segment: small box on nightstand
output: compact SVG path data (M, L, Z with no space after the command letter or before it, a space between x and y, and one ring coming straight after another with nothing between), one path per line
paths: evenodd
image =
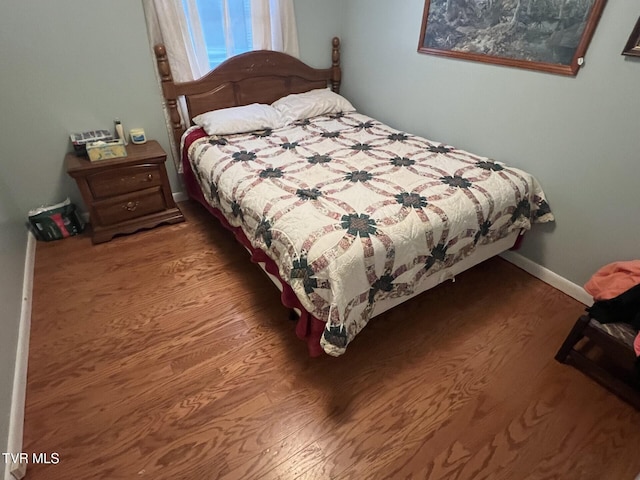
M100 141L87 144L86 149L90 161L96 161L122 157L127 157L127 151L123 139L116 139L118 140L104 141Z

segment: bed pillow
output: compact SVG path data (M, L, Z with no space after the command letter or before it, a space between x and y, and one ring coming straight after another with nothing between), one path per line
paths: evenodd
M253 131L278 128L284 125L284 121L281 114L273 107L269 105L255 103L250 105L226 108L212 111L204 113L193 118L193 122L197 125L203 128L208 135L228 135L238 133L244 133Z
M288 123L295 121L326 114L341 112L351 112L356 110L348 100L332 91L328 88L324 89L318 89L303 93L297 94L291 94L276 101L272 105L282 116Z

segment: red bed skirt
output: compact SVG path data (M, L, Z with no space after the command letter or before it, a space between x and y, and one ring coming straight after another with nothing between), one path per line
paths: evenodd
M251 252L251 261L255 263L261 262L265 264L266 271L278 279L282 287L281 302L287 308L299 310L301 313L296 325L296 335L307 343L308 350L311 357L321 356L324 352L320 345L320 340L325 328L325 322L315 317L306 311L288 283L281 278L277 265L264 251L253 247L241 228L230 225L220 210L213 207L207 202L193 173L186 153L190 145L196 140L207 136L203 129L195 129L185 138L182 156L183 178L189 197L199 202L214 216L218 219L223 226L234 234L237 240Z

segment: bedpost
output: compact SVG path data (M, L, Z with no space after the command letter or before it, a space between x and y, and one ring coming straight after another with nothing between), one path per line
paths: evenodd
M334 37L332 40L332 69L331 80L332 90L337 93L339 93L341 80L340 55L340 41L338 37Z
M177 105L177 97L170 67L168 60L165 46L162 44L157 44L154 48L158 70L160 77L163 95L167 102L167 106L169 113L170 121L175 141L179 149L182 134L184 131L182 125L180 116Z

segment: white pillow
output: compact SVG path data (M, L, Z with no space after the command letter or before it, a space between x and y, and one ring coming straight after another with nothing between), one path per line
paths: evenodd
M204 129L208 135L225 135L248 132L270 128L279 128L284 125L284 121L280 113L270 105L254 103L249 105L216 110L204 113L193 118L193 122Z
M318 89L299 94L291 94L276 101L272 105L275 109L279 111L287 123L326 114L341 112L350 112L355 110L351 103L343 97L327 88L325 89Z

